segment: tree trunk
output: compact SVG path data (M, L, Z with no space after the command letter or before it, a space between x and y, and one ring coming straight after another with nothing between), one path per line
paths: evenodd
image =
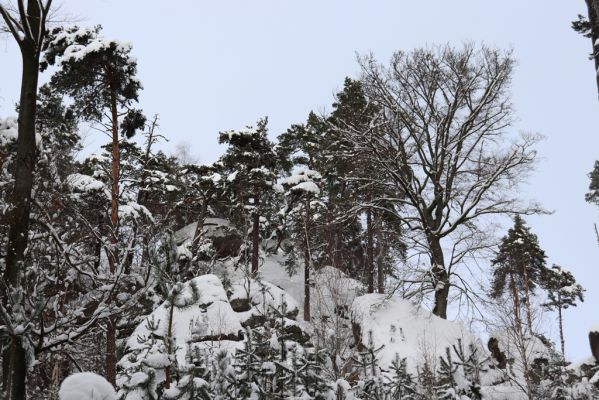
M118 210L119 192L120 168L120 154L118 130L118 119L116 93L115 89L112 89L111 100L112 136L112 165L111 171L112 175L111 196L111 245L108 254L110 273L115 277L116 270L119 260L118 254L119 226ZM106 348L105 371L106 378L114 387L116 384L116 364L117 360L116 353L116 330L117 318L111 315L108 319L106 334Z
M530 333L532 333L532 314L530 302L529 281L527 268L525 266L523 269L524 284L525 294L525 303L527 314L527 323L529 330Z
M510 287L512 294L514 313L515 328L520 336L522 332L521 322L520 311L520 301L513 274L510 274Z
M31 207L31 198L36 158L36 137L35 132L38 79L39 55L30 43L26 42L21 45L22 61L22 75L18 121L17 153L14 177L14 186L11 196L11 209L8 220L9 228L6 252L4 277L8 290L21 288L21 275L24 268L25 252L28 245ZM5 351L3 370L8 372L8 376L3 377L7 396L14 400L26 399L26 376L27 364L26 355L21 342L21 338L12 338L9 351ZM8 301L7 293L3 293L3 301L6 305ZM29 2L28 13L36 15L31 9L31 4L36 2ZM10 351L10 357L5 357Z
M167 343L167 353L170 358L172 351L171 345L173 342L172 333L173 317L175 304L174 306L176 295L174 295L171 302L169 313L169 317L167 335L168 342ZM165 388L169 390L172 379L170 364L165 368Z
M251 267L251 272L254 277L258 271L259 261L259 238L260 240L259 230L260 216L258 211L259 203L259 199L256 195L254 202L255 209L252 215L253 224L252 233L252 244Z
M563 329L563 318L561 302L561 295L558 294L558 302L559 300L558 309L558 320L559 324L560 340L562 356L566 357L565 356L565 343Z
M310 206L309 199L306 199L305 209L304 242L304 321L310 321L311 317L310 283L310 271L311 265L309 239Z
M374 249L373 238L374 234L372 216L372 210L368 209L366 213L367 227L367 251L366 270L368 285L368 293L374 293Z
M385 250L382 232L382 213L379 209L375 214L376 242L377 240L377 284L379 293L384 293L384 284L385 280L384 271L384 252Z
M444 319L447 319L447 313L449 289L449 275L446 270L445 265L443 251L440 243L440 239L436 237L431 237L428 239L431 255L431 270L434 280L435 286L434 290L435 304L432 313Z

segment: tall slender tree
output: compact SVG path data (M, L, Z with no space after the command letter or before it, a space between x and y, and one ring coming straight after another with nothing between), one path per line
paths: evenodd
M542 278L542 284L548 295L548 301L542 305L549 310L556 310L558 314L558 320L560 336L560 340L562 356L565 356L565 343L563 329L563 310L576 306L577 301L584 302L584 289L581 285L577 283L572 273L563 267L554 264L551 268L545 269Z
M42 68L56 64L61 66L51 79L50 86L55 90L71 97L75 103L77 113L82 119L93 122L102 130L109 134L112 140L111 147L111 181L110 244L105 249L109 264L109 272L116 278L121 260L118 250L119 231L120 133L131 138L136 130L144 126L145 118L139 110L133 108L142 87L136 76L138 63L131 56L131 46L126 43L106 39L101 36L101 26L89 29L76 27L66 28L61 27L51 30L48 48ZM116 377L116 317L109 317L106 332L106 379L114 385Z
M520 216L515 216L514 225L502 239L498 254L492 261L494 267L491 296L497 299L503 295L507 285L510 291L514 304L514 311L517 323L521 323L520 312L520 295L523 294L528 328L532 333L532 318L531 297L534 293L535 288L542 283L542 278L545 271L546 255L539 245L537 236L532 233Z
M313 203L317 199L321 192L318 186L321 175L316 171L304 169L300 169L290 176L283 180L283 186L287 189L286 194L289 202L286 213L293 220L292 225L293 234L295 241L303 251L304 277L304 321L311 321L311 302L310 298L311 292L311 284L310 275L313 268L313 260L311 247L313 230L314 225L313 216L316 210Z
M17 160L14 172L14 185L12 189L9 233L7 242L4 273L6 287L0 288L2 302L6 305L11 291L19 289L21 276L24 270L24 254L28 245L31 208L31 196L33 184L36 155L36 126L37 96L40 58L46 37L47 29L46 25L52 0L17 0L17 11L13 12L8 6L0 3L0 14L7 28L19 46L22 58L22 69L18 123L17 150ZM27 357L22 337L15 336L11 339L11 343L3 355L3 388L6 398L17 399L26 399L26 383Z
M220 160L224 170L228 173L225 184L231 196L242 208L241 213L245 216L248 209L251 220L251 274L257 274L259 265L260 223L260 217L269 193L274 189L276 182L276 173L277 157L272 144L268 138L267 117L258 121L256 127L249 127L244 130L227 131L219 133L219 143L228 144L228 148Z

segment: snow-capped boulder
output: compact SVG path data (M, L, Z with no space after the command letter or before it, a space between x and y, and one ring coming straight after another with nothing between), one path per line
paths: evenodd
M462 324L443 319L403 299L393 297L389 298L382 294L366 294L355 299L351 308L351 317L354 328L354 338L359 348L374 346L374 350L384 346L384 350L379 352L380 365L384 367L389 366L397 354L401 358L406 358L408 368L412 373L425 362L424 356L430 360L437 360L444 355L447 348L457 344L459 339L465 348L472 344L482 349L481 341L467 330Z
M115 400L117 399L115 390L107 380L101 376L90 372L81 372L68 376L62 383L59 392L59 400Z
M118 364L117 384L120 389L119 396L128 400L140 400L140 393L149 392L155 396L158 385L166 379L167 371L175 365L184 370L193 368L194 354L203 349L209 348L215 351L219 349L230 351L242 346L243 328L237 315L230 306L226 293L221 281L217 276L209 274L194 278L189 281L175 285L168 297L170 301L166 301L158 307L139 324L127 341L127 352Z
M273 311L284 313L287 318L291 319L295 319L299 312L299 308L296 300L283 290L275 285L265 281L257 281L253 279L241 279L232 283L229 299L232 307L241 316L242 321L251 316L262 315L266 315Z
M596 361L599 362L599 324L596 324L590 328L589 333L589 341L591 349L591 352Z
M222 258L237 255L242 242L240 233L228 220L217 218L205 218L203 226L203 235L210 239L215 250L217 258ZM197 226L197 222L194 222L173 233L172 238L173 245L179 253L185 252L187 248L191 245Z
M243 329L237 316L230 305L224 288L219 278L214 275L203 275L184 283L181 292L174 300L174 307L167 301L154 310L135 330L126 344L130 350L140 349L142 345L138 339L152 335L163 337L168 336L169 326L169 321L173 320L170 329L175 348L186 349L189 342L199 342L211 340L241 340ZM177 361L184 362L185 351L179 351L177 355ZM157 325L157 329L149 329L152 327Z

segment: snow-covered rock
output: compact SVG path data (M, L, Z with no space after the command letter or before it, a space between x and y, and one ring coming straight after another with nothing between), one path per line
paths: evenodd
M280 312L284 312L287 317L293 319L298 315L299 307L295 299L286 292L273 284L265 281L257 281L253 279L240 279L232 283L229 299L230 303L241 319L242 323L253 316L261 315L265 315L273 311Z
M115 400L117 399L115 390L107 380L101 376L90 372L81 372L68 376L62 383L59 392L59 400Z
M18 132L18 125L16 117L9 117L5 119L0 118L0 147L4 146L8 144L16 141Z
M241 244L241 235L237 229L227 220L218 218L205 218L203 226L203 233L204 237L211 239L214 248L218 258L237 255ZM185 226L178 231L174 232L171 239L177 254L185 254L189 251L197 226L197 221Z
M363 346L370 346L370 339L375 350L384 345L383 350L379 354L381 366L385 367L391 364L396 354L401 358L406 358L409 371L413 372L427 360L437 360L444 355L447 348L457 344L459 339L465 348L471 344L483 349L480 340L471 333L460 323L446 320L439 317L426 310L416 306L406 300L393 297L389 298L382 294L366 294L355 299L351 309L352 322L354 326L354 338Z
M243 329L237 316L230 305L224 288L219 278L214 275L203 275L185 283L181 293L175 300L175 306L172 311L169 303L165 302L152 312L134 331L127 343L128 349L133 350L140 349L144 345L137 339L154 335L164 337L168 336L168 328L171 310L172 318L171 334L175 349L182 349L175 354L179 363L185 363L185 350L190 342L197 342L227 339L240 340ZM158 325L157 329L151 330L150 325Z

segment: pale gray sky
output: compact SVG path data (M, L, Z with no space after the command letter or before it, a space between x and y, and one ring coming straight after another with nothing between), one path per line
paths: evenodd
M513 48L518 61L513 87L513 99L518 117L515 130L543 133L547 138L538 148L541 160L524 192L556 212L549 216L528 218L549 258L549 263L558 263L570 269L587 289L586 303L565 313L568 356L575 359L589 356L587 332L590 325L599 321L599 247L594 238L593 222L599 221L599 210L583 202L588 183L587 175L599 154L598 103L592 63L588 59L591 43L570 30L570 21L585 10L584 0L509 0L490 2L477 0L429 1L354 1L228 0L210 1L188 0L62 0L63 10L81 17L84 25L103 24L105 36L132 42L139 64L139 74L145 88L141 97L141 105L148 114L159 113L163 132L172 140L166 149L173 149L178 142L187 141L202 161L212 161L221 154L216 140L218 131L243 127L268 114L273 137L282 132L292 123L303 122L309 111L331 106L333 92L342 87L344 76L355 76L358 70L354 54L372 51L381 61L387 61L394 50L406 50L435 43L474 41L505 48ZM20 57L11 40L0 40L0 116L12 115L18 97L20 78ZM94 134L87 140L91 148L105 140Z

